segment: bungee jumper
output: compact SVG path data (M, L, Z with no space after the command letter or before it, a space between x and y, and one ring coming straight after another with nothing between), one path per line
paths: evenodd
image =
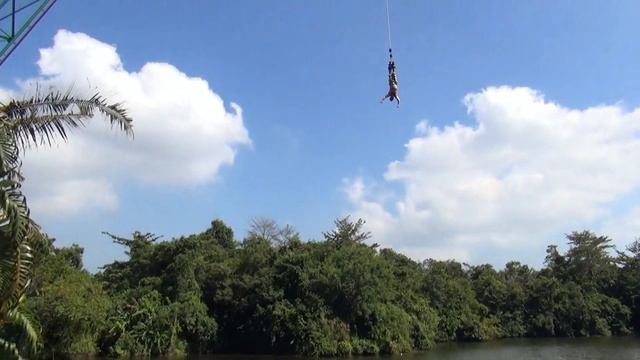
M392 103L395 99L397 102L397 107L401 106L400 105L400 100L398 94L398 83L395 64L392 53L392 49L390 47L389 52L390 57L388 65L388 77L389 89L387 94L381 99L380 103L383 103L388 97Z
M387 94L381 99L380 103L382 103L388 98L392 102L396 99L398 108L400 105L400 100L398 94L398 82L395 63L393 57L391 42L391 30L390 26L389 5L389 0L386 0L386 8L388 31L389 50L388 75L388 79L389 89Z

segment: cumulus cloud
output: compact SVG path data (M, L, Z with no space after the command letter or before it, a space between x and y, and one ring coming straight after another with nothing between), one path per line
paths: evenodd
M242 110L238 104L231 103L229 112L220 96L213 91L206 80L188 75L170 64L149 62L137 71L126 70L115 47L83 34L61 30L55 35L53 47L40 50L38 64L40 76L19 82L19 92L33 93L35 84L40 88L72 89L75 94L89 96L98 91L112 102L123 102L134 120L135 140L127 139L124 135L112 130L100 119L92 119L86 128L74 131L68 142L59 144L52 149L29 151L25 156L23 169L27 177L26 190L35 213L42 215L58 215L73 214L93 208L110 210L117 207L118 199L114 183L120 179L134 179L145 184L178 186L203 184L214 180L221 166L233 164L238 147L251 144L248 132L243 123ZM0 95L10 94L10 90L0 90Z
M488 253L499 249L505 256L499 260L518 258L531 261L529 250L535 249L539 255L550 241L559 242L564 231L577 230L572 227L605 222L612 217L613 203L640 186L640 168L636 166L640 159L640 109L625 111L620 105L596 106L585 109L570 109L544 99L542 94L528 88L490 87L480 92L466 95L464 104L475 123L469 127L458 123L441 128L422 122L417 125L415 137L408 141L404 158L389 164L381 185L399 183L403 191L393 203L378 201L359 178L350 180L345 188L355 214L366 219L374 232L375 241L402 250L416 258L432 257L479 261L491 257Z
M606 219L601 227L602 229L602 233L612 238L615 245L618 250L625 250L628 245L633 241L640 238L640 206L634 206L624 214L618 217L613 217Z

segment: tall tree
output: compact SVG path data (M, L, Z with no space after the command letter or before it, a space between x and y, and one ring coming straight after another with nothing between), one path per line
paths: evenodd
M120 104L109 104L98 94L86 99L56 92L43 95L39 94L20 100L12 100L6 103L0 103L0 329L13 322L21 323L23 328L29 331L28 321L19 316L17 307L23 299L31 280L31 244L42 239L39 228L30 217L26 199L21 190L21 184L24 178L21 173L21 154L26 148L52 144L55 139L60 138L66 141L68 129L81 126L96 113L102 113L109 122L128 134L132 134L132 121ZM16 344L0 339L0 349L8 357L21 358ZM35 333L28 331L31 339ZM32 339L31 344L36 344Z
M631 314L631 324L636 331L640 331L640 239L637 239L627 247L627 252L620 252L618 256L618 261L621 267L618 275L617 290L618 297L624 304L630 308Z
M334 222L336 227L335 229L322 234L327 242L340 246L351 244L357 244L362 243L371 237L370 233L362 230L366 221L359 219L355 222L351 221L349 216L343 217L345 218L338 219Z
M610 251L613 247L611 244L611 239L606 236L598 236L589 231L583 231L581 232L574 232L566 236L568 237L570 248L565 255L569 280L574 281L582 286L586 290L593 290L607 292L613 286L615 278L616 268L613 257L611 256Z

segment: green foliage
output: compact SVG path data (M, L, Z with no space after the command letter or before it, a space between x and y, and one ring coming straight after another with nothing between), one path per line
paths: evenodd
M489 310L486 306L479 302L475 294L470 281L461 264L450 261L445 262L430 260L424 263L426 274L423 287L424 294L432 303L439 315L440 319L438 326L437 341L448 341L459 340L463 341L476 340L487 340L497 336L498 330L494 320L487 317Z
M639 331L640 329L640 281L637 279L640 279L640 240L636 240L627 247L627 252L620 252L618 255L618 261L620 268L617 277L617 284L615 293L622 303L630 309L630 326Z
M355 223L350 221L349 216L342 218L335 221L336 228L323 234L327 242L334 244L338 246L352 244L359 244L370 238L370 233L361 231L364 225L364 221L362 219L358 219Z
M36 355L39 348L39 344L40 338L38 330L34 325L33 321L30 315L25 312L22 303L19 308L13 309L6 314L5 321L5 325L0 331L0 338L4 341L3 345L4 349L0 349L0 353L4 356L1 358L20 358L24 356L32 357Z
M19 315L18 307L23 300L31 282L33 261L32 246L40 242L43 237L39 232L39 228L30 218L26 200L21 191L21 184L24 179L21 173L20 151L32 146L49 145L57 138L67 139L67 129L81 126L86 119L90 118L97 112L103 114L112 125L118 126L127 133L131 133L131 120L124 109L118 104L109 105L102 97L97 94L88 99L80 99L67 94L51 92L45 95L40 94L21 100L14 100L0 104L0 329L9 337L11 332L6 327L20 326L27 333L33 333L28 319L24 317L15 318ZM6 337L0 340L0 349L9 357L20 358L20 346Z
M217 219L211 222L211 227L203 235L215 240L219 245L226 249L234 249L237 245L234 238L233 230L225 225L223 221Z
M401 254L366 243L370 235L362 230L364 223L343 218L319 241L303 242L291 226L280 227L271 219L256 219L243 241L233 240L233 232L219 219L201 233L165 241L152 234L135 232L131 239L110 235L113 241L125 247L128 259L110 264L93 277L81 270L82 249L75 247L53 250L42 247L36 256L43 265L36 269L38 296L29 301L29 310L41 325L45 343L42 354L79 352L97 348L103 353L117 356L220 352L299 354L314 356L334 356L396 354L428 349L438 341L482 341L496 338L534 336L584 336L625 334L637 328L640 245L636 242L615 258L609 251L608 238L584 232L570 234L567 252L561 253L557 247L548 247L545 269L537 270L513 261L499 271L488 265L471 266L453 261L428 260L419 263ZM69 326L63 338L53 336L63 325ZM59 311L49 314L45 304L55 304ZM97 309L102 302L104 309L88 315L86 308ZM93 298L83 297L84 291L93 293ZM82 323L90 318L92 327Z
M412 320L408 314L400 308L392 304L376 304L373 308L370 318L371 338L383 353L394 354L408 352L413 349L412 328L411 324Z
M97 351L96 343L99 334L107 324L106 317L112 305L111 300L103 290L101 284L87 272L78 267L81 262L76 255L81 257L82 249L76 246L69 248L57 249L54 254L49 255L43 263L34 270L38 280L33 296L29 296L26 306L29 313L36 314L39 325L44 346L41 353L48 357L52 357L56 354L68 354L93 353Z
M606 292L610 291L613 286L615 281L616 267L610 251L613 247L609 238L605 236L598 236L588 231L574 232L567 236L570 247L565 256L567 268L567 280L574 281L587 291Z
M107 333L115 341L109 348L110 354L119 356L128 355L150 355L167 354L184 350L184 345L180 343L177 334L179 328L178 317L178 312L175 305L171 304L156 291L152 291L139 298L130 298L118 304L108 319L112 326Z

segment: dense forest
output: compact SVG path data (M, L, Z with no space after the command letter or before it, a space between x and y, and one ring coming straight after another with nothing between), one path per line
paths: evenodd
M237 241L231 228L216 219L205 232L161 242L156 235L136 232L130 238L104 234L125 248L128 259L105 265L97 275L85 271L82 261L83 249L77 246L59 248L50 239L34 249L34 282L21 310L33 321L42 338L41 357L86 353L113 355L225 352L292 353L322 356L333 355L396 353L428 349L437 342L485 340L512 337L586 336L630 334L640 329L640 244L637 240L621 252L613 248L609 238L586 231L568 234L568 250L562 254L555 245L549 246L543 269L538 270L514 261L498 271L490 265L473 266L453 261L426 260L420 263L396 252L366 242L370 235L362 230L363 222L347 218L336 220L336 226L319 241L302 241L295 229L264 219L257 220L242 241ZM11 337L10 329L4 329L6 339Z

